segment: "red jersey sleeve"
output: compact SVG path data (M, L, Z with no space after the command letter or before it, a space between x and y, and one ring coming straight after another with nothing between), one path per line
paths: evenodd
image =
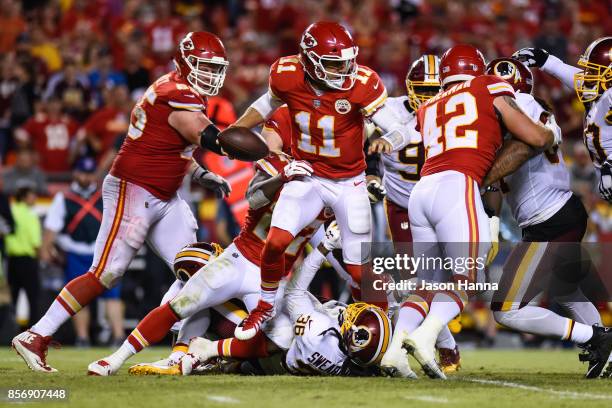
M357 72L355 87L353 95L355 102L357 102L364 116L371 116L378 109L383 106L387 98L387 93L385 87L377 73L369 68L364 66L359 66Z
M502 79L496 76L490 75L484 75L479 77L478 77L473 80L473 86L480 90L484 93L492 98L505 95L514 98L515 94L513 87L509 83Z
M273 177L279 174L284 168L288 163L287 159L285 157L272 153L267 157L263 159L258 160L255 164L255 169L263 172Z
M272 130L278 134L281 138L283 143L283 151L289 151L291 147L291 118L289 110L287 106L283 105L275 111L271 117L264 123L264 128Z
M304 71L297 55L293 55L280 58L272 64L269 77L269 86L271 93L279 99L284 100L285 93L294 88L296 84L297 84L304 80Z

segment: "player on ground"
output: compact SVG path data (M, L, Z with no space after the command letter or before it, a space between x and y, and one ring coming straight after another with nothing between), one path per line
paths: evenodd
M586 113L584 124L584 140L595 166L600 169L601 177L599 185L600 193L605 200L612 203L612 37L602 37L591 43L578 61L579 68L566 64L558 58L542 49L534 48L523 48L512 56L522 61L530 67L537 67L559 79L566 87L575 89L579 99L585 105Z
M434 258L442 256L457 260L472 260L472 267L453 270L453 279L458 282L475 282L477 270L474 264L477 259L486 259L491 240L488 219L478 192L482 180L491 167L497 150L502 144L502 124L516 138L542 151L554 145L555 139L551 130L533 121L518 108L514 99L514 90L508 83L494 76L484 75L485 61L480 51L469 45L457 45L446 51L440 61L440 79L443 91L423 104L416 113L426 152L426 160L421 172L421 178L412 191L409 208L415 253L422 253ZM427 316L419 327L411 333L402 333L392 340L406 347L430 376L445 378L434 359L434 345L439 333L463 308L467 294L461 290L436 292L433 296Z
M410 142L411 136L391 109L385 106L386 90L377 74L369 68L356 64L358 49L346 28L335 22L317 22L308 27L303 34L300 44L300 54L281 58L271 65L269 91L252 104L234 125L252 128L270 116L279 105L287 104L293 123L291 143L292 154L295 159L309 162L314 171L312 177L292 181L283 188L272 217L272 224L262 256L262 273L261 301L235 333L237 338L248 339L254 336L265 322L273 316L276 291L284 270L282 255L299 231L311 222L325 206L332 208L343 237L343 256L347 269L356 283L360 283L362 265L369 261L369 251L362 251L362 243L369 242L371 235L371 213L364 173L366 167L363 149L364 141L364 118L369 118L387 134L371 143L370 150L378 152L389 152L400 148Z
M510 141L500 153L484 182L485 186L499 179L500 172L529 156L533 156L510 175L503 178L502 189L515 218L522 229L524 243L514 249L505 264L500 288L493 296L492 309L497 322L513 329L529 333L572 341L587 350L585 360L590 362L586 378L607 377L612 375L612 363L606 371L604 368L612 350L612 333L606 333L597 309L584 294L579 286L582 279L582 257L580 244L586 230L588 215L581 201L570 189L570 175L558 146L539 154L522 142ZM516 92L516 101L520 108L535 121L546 122L550 120L554 123L554 115L546 104L532 96L533 80L531 70L514 58L502 58L490 62L487 67L487 74L498 76L512 85ZM548 298L562 307L574 320L559 315L548 309L529 304L541 292L547 292ZM550 245L540 245L540 241L554 243ZM556 125L556 132L561 133L560 128ZM512 291L512 287L519 287L518 291ZM546 267L542 267L543 262L549 262Z
M222 194L229 194L230 188L226 181L196 164L190 158L196 145L222 154L216 142L217 129L206 116L207 96L216 95L223 83L228 63L223 45L216 35L206 32L188 33L181 41L175 58L176 70L161 77L150 86L132 112L128 134L103 185L104 209L102 223L96 242L94 260L89 272L69 282L61 291L47 312L31 329L13 338L12 345L32 370L46 372L57 371L46 363L46 353L51 337L63 323L107 289L113 287L122 276L133 258L145 241L171 267L175 255L182 246L195 241L197 225L188 204L176 194L185 175L190 170L195 181Z

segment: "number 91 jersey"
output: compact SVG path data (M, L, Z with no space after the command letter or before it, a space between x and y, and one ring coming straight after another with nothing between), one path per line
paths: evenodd
M172 198L180 186L188 168L195 147L181 136L168 122L169 115L176 110L182 110L206 113L206 100L191 88L175 71L161 77L150 86L132 110L127 136L112 166L111 174L144 188L160 199L166 201Z
M480 185L484 177L488 173L495 158L496 152L502 144L502 131L492 100L499 96L509 96L514 98L514 90L508 83L495 76L483 75L456 85L432 98L418 109L418 128L421 132L425 149L425 163L421 172L421 177L449 170L453 170L471 177Z
M332 179L353 177L364 171L366 166L363 149L364 141L364 118L371 115L384 104L387 97L385 88L377 74L366 66L358 66L357 78L353 87L348 91L330 90L322 92L313 88L309 82L297 55L280 58L272 65L270 73L270 90L273 95L287 104L292 118L292 130L291 145L292 155L295 159L308 161L312 164L315 175Z

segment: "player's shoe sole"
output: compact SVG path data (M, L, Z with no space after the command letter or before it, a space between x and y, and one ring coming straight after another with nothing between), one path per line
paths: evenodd
M446 375L444 374L435 358L434 345L439 332L442 326L441 322L434 319L429 319L429 315L418 328L404 339L402 345L406 351L418 361L426 375L431 378L436 379L446 379Z
M165 366L155 365L151 363L141 363L130 367L127 372L131 375L141 376L150 375L162 375L177 376L182 375L178 364L170 366Z

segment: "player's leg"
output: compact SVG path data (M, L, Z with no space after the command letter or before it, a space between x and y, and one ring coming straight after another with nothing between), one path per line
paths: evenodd
M396 248L396 252L398 252L398 244L405 243L412 243L412 234L410 224L408 209L397 204L385 197L384 202L385 212L391 238Z
M280 280L285 272L284 253L299 232L315 220L324 207L323 201L319 194L317 187L318 182L310 177L303 180L294 180L286 184L283 188L274 209L271 221L271 226L267 236L261 259L261 299L256 308L252 310L241 326L236 328L235 335L238 339L246 340L252 338L260 329L263 324L274 315L274 303Z
M29 330L20 334L13 339L12 345L23 358L31 369L46 372L56 371L45 363L45 354L51 337L63 323L106 290L114 285L121 277L143 242L150 224L157 217L156 208L146 208L144 203L154 199L146 190L132 184L109 175L105 178L102 195L104 206L103 216L95 247L94 262L88 272L70 281L61 291L43 317Z

